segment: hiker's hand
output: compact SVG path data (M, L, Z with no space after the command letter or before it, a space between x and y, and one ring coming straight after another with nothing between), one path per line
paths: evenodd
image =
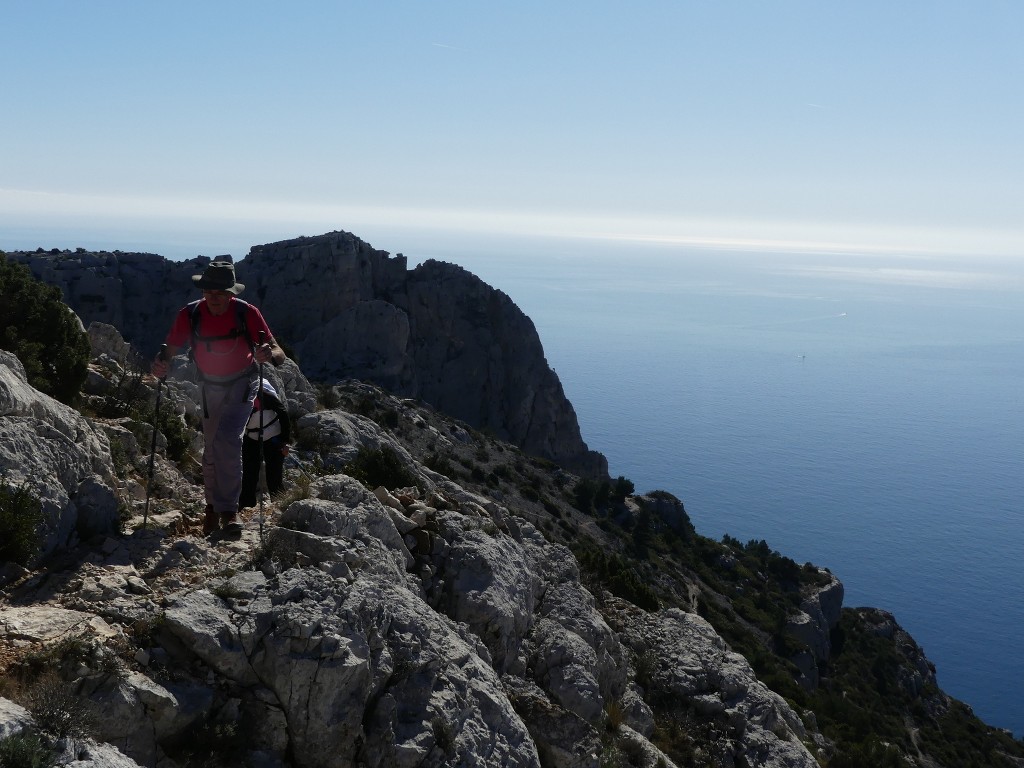
M169 362L158 356L151 364L151 374L160 379L164 379L168 374L170 366Z
M272 361L273 351L271 345L267 343L265 343L254 348L254 357L257 363L264 364Z
M281 447L281 452L282 456L286 457L288 456L290 451L290 447L287 445L285 445Z

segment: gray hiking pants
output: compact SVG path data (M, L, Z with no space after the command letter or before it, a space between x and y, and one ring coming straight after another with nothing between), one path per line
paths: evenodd
M242 479L242 443L246 425L251 414L258 385L258 373L254 372L251 376L240 378L224 384L203 381L200 388L203 417L204 451L203 458L203 473L206 502L218 513L233 512L237 511Z

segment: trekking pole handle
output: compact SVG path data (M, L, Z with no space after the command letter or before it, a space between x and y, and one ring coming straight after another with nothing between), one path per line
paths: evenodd
M266 333L263 329L258 332L258 341L257 346L262 347L265 342ZM260 363L261 367L264 363Z

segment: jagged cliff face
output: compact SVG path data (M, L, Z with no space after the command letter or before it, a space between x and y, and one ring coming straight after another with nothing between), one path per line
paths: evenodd
M403 256L391 257L346 232L256 246L236 267L237 277L248 287L242 297L259 305L276 335L296 353L310 378L328 381L352 378L374 382L402 396L419 398L468 423L579 473L600 478L608 473L604 456L589 450L581 436L576 414L546 360L535 327L510 298L456 265L429 261L410 271ZM15 253L9 257L29 265L37 277L61 287L69 304L85 321L112 324L146 355L152 354L165 335L174 311L197 296L190 277L202 271L208 258L173 263L153 254Z
M507 296L456 265L429 260L408 272L404 256L390 257L345 232L254 247L238 267L239 280L248 280L276 333L295 346L305 372L314 378L332 379L353 378L372 381L396 393L425 400L437 408L479 429L486 429L534 454L554 460L574 471L598 477L607 473L606 460L583 444L576 415L546 359L534 325Z

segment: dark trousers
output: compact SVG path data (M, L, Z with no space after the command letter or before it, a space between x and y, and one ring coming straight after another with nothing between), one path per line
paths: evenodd
M256 506L260 467L259 441L247 437L243 440L242 455L243 470L239 508ZM263 440L263 450L268 491L273 495L283 488L283 471L284 457L282 453L283 443L279 436Z

